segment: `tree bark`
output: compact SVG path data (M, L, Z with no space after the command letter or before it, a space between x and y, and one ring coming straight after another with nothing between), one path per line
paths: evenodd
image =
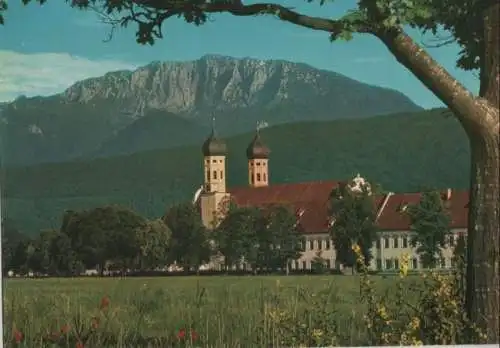
M478 109L480 113L479 117L489 121L490 127L482 128L482 132L470 136L471 158L471 173L469 221L467 245L467 267L466 306L468 317L486 331L488 343L500 343L500 309L499 305L500 289L499 248L500 192L499 188L500 174L499 159L500 155L499 112L498 108L500 103L499 78L499 29L500 4L496 3L486 10L484 17L484 52L481 58L480 91L481 105Z

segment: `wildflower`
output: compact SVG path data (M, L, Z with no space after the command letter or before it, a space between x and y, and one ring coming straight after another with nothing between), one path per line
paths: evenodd
M186 329L182 328L184 329L180 329L177 335L178 340L182 340L186 339L187 332ZM198 335L195 331L194 329L190 329L189 334L190 332L190 338L193 342L197 340L198 339Z
M352 246L352 250L353 250L355 254L359 255L361 252L361 250L358 244L353 244Z
M100 310L104 310L108 308L110 303L110 300L108 296L103 296L100 302L99 308Z
M409 266L409 255L407 254L403 254L400 259L400 265L399 274L401 278L406 277L408 272Z
M84 344L80 341L79 340L76 344L76 348L84 348Z
M14 328L13 333L14 342L17 344L21 343L23 340L24 336L22 332Z
M323 331L319 329L313 329L311 334L313 338L317 340L318 339L320 339L323 335Z

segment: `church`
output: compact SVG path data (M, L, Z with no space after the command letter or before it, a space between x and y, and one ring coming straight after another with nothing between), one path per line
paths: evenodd
M226 187L226 167L227 147L223 139L217 136L214 127L202 147L204 175L204 183L195 194L193 203L198 205L203 223L209 229L213 229L221 218L220 214L230 201L241 207L253 206L258 207L274 204L286 205L295 212L297 221L305 235L306 245L301 257L290 265L291 269L310 269L312 261L319 253L324 260L327 267L332 269L341 267L337 261L329 231L334 222L328 213L330 192L342 182L336 181L321 181L278 184L271 184L270 156L271 151L264 143L258 130L248 146L246 152L248 167L248 186L230 188ZM399 269L399 259L403 253L410 255L410 269L418 269L422 267L417 252L410 246L410 220L405 211L407 206L418 203L420 199L420 193L389 193L376 198L376 220L379 231L377 240L373 244L373 258L370 267L375 270L387 271ZM439 267L453 268L453 248L459 236L467 232L468 192L456 191L447 188L442 194L442 198L450 212L452 233L443 252ZM364 179L358 175L352 181L351 188L355 189L364 184ZM211 264L210 268L217 268L216 264Z

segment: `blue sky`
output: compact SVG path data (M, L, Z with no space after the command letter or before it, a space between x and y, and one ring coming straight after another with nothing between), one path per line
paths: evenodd
M6 14L6 25L0 28L0 101L10 100L19 95L47 95L60 92L75 82L86 77L99 76L108 71L134 68L156 60L191 60L207 54L219 54L240 57L252 57L262 59L282 59L306 63L318 68L334 71L363 82L395 89L405 94L425 109L442 105L413 75L400 65L376 38L366 35L357 36L350 42L329 42L327 34L293 26L269 17L236 18L229 15L215 15L210 22L200 27L190 25L179 19L168 20L163 27L164 38L151 47L138 45L135 41L135 27L120 29L111 42L104 42L109 28L100 22L95 13L78 11L69 7L64 1L48 0L48 4L23 6L18 1L9 3L9 9ZM440 48L430 49L430 53L458 79L476 94L478 82L473 73L462 71L454 67L459 47L452 45ZM350 0L340 0L329 2L322 7L299 0L280 2L306 14L338 18L355 3ZM410 31L411 35L419 42L424 38L416 31Z

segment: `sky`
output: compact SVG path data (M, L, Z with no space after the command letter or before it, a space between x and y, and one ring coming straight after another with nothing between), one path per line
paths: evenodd
M301 28L267 16L251 17L234 17L230 15L215 15L203 26L197 27L176 18L168 20L163 27L164 38L151 46L143 46L136 43L134 26L117 30L111 41L105 41L110 28L93 11L80 11L69 7L65 1L51 0L41 6L35 3L25 6L19 1L10 1L5 15L6 23L0 27L0 101L9 101L19 96L49 95L61 92L75 82L85 78L99 76L110 71L136 68L152 61L180 61L197 59L206 54L217 54L238 57L250 57L260 59L280 59L305 63L317 68L333 71L366 83L399 90L425 109L443 106L413 75L398 63L379 40L369 35L358 35L348 42L330 42L327 33ZM443 47L429 49L430 54L455 77L473 92L477 94L479 83L474 73L462 71L454 66L459 49L456 44ZM318 1L311 4L303 0L277 1L305 14L333 18L338 18L355 5L355 1L349 0L331 1L321 7ZM427 41L417 30L407 32L418 42Z

